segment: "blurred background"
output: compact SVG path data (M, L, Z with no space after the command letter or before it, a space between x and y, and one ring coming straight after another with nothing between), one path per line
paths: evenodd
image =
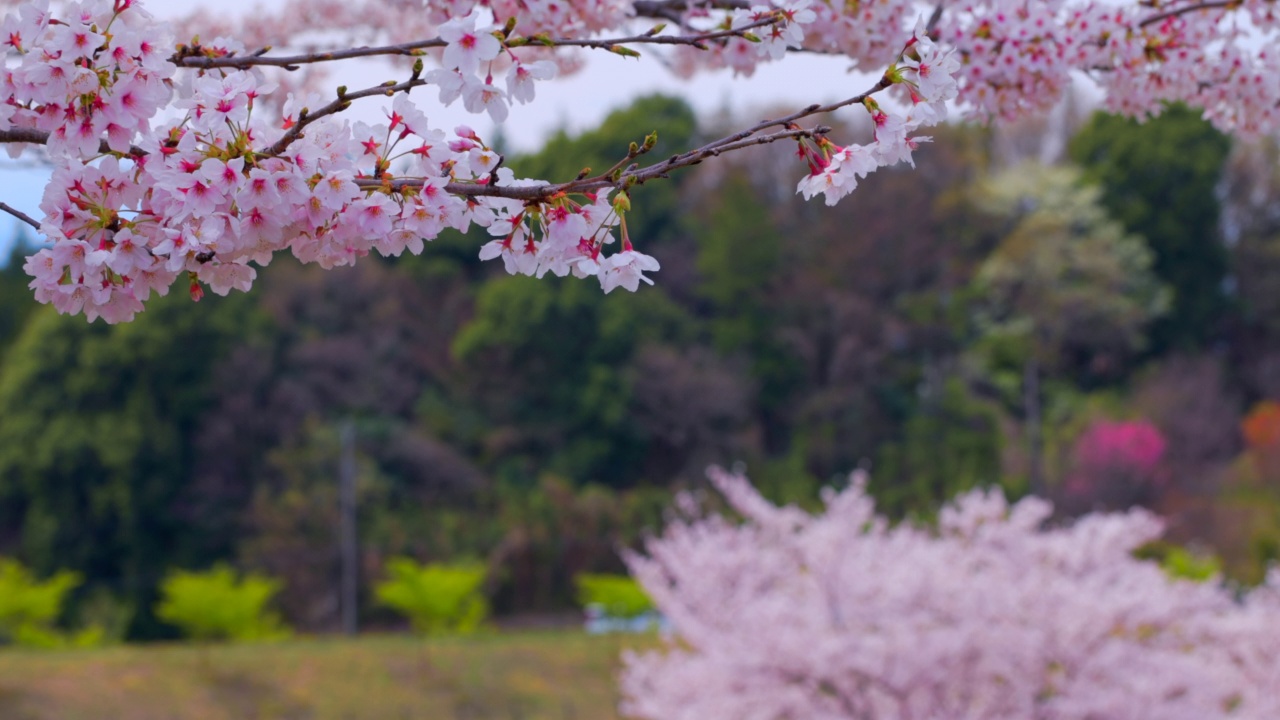
M181 292L153 302L134 322L113 327L60 316L33 301L20 265L36 239L13 225L13 251L0 277L0 642L0 716L23 717L612 717L618 650L655 641L652 636L590 638L580 632L583 602L618 604L618 616L637 615L624 587L591 591L589 579L625 573L619 550L641 547L679 491L702 492L707 465L740 463L769 498L816 508L819 489L865 467L882 513L927 521L956 492L982 485L1052 497L1061 521L1091 510L1147 506L1168 519L1167 541L1150 554L1219 569L1241 587L1256 583L1280 553L1280 167L1276 143L1231 141L1179 106L1144 124L1094 113L1078 99L1045 120L997 128L942 125L911 167L881 169L833 209L794 194L803 169L791 144L746 151L634 191L631 233L638 249L661 260L656 286L602 297L596 282L514 277L476 258L482 236L442 235L421 255L325 271L281 257L263 271L252 293L192 302ZM598 128L553 135L538 152L509 155L517 174L558 179L614 163L630 143L658 130L657 159L769 114L695 113L685 100L653 94L613 111ZM45 652L21 648L281 637L291 632L311 643L210 649L208 645ZM420 643L406 635L479 628L481 640ZM833 119L835 142L869 139L870 128ZM369 639L343 645L332 638L358 627ZM221 624L200 621L236 606L244 613ZM457 596L456 606L423 609L431 597Z

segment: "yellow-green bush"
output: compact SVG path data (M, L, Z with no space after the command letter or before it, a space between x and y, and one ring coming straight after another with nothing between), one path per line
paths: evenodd
M61 571L45 581L38 581L28 569L19 562L8 558L0 558L0 641L26 647L46 648L96 645L101 643L102 633L100 628L91 627L79 633L69 635L58 630L54 626L61 613L68 594L81 583L80 574L69 571Z
M401 557L388 560L387 567L389 578L375 586L375 594L380 602L408 617L415 631L425 634L466 633L478 629L488 615L488 604L481 591L488 570L480 563L443 564L435 563L422 565L408 558Z
M610 617L629 618L637 617L654 609L652 600L636 581L625 575L581 573L575 577L579 602L584 608L591 604L601 606Z
M222 564L204 572L172 570L161 583L162 600L154 609L158 618L181 629L187 637L198 640L217 640L248 641L281 639L291 634L278 615L267 608L268 604L281 587L281 581L248 573L240 579L232 569Z

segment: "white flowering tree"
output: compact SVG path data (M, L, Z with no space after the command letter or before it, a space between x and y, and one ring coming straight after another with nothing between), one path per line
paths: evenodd
M712 481L743 522L699 514L686 497L687 519L673 523L647 546L647 556L631 555L630 568L677 630L673 641L662 649L627 657L623 676L624 712L651 720L738 718L745 720L959 720L1184 720L1280 718L1280 576L1239 600L1217 584L1171 579L1157 564L1135 560L1132 550L1159 535L1162 524L1145 511L1087 516L1066 527L1046 527L1051 507L1034 497L1009 505L998 492L973 491L942 510L936 529L891 524L877 514L859 476L842 492L828 492L821 515L770 505L741 477L713 471Z
M761 143L797 143L799 192L834 203L879 167L912 160L923 127L940 122L950 105L975 118L1010 117L1046 109L1058 99L1074 73L1090 75L1105 92L1108 108L1137 116L1157 112L1164 101L1188 101L1223 129L1249 134L1273 131L1280 120L1280 54L1270 51L1280 33L1274 0L936 0L597 0L287 0L274 15L239 23L200 15L173 27L154 20L138 0L18 1L0 26L6 69L0 80L0 139L15 154L37 145L55 167L36 219L2 204L52 243L25 264L37 298L63 311L114 322L132 319L148 297L180 283L193 296L249 289L258 267L282 250L325 267L351 264L369 253L419 252L446 228L484 227L494 238L476 251L516 274L595 277L604 290L637 288L660 264L638 250L625 224L636 186L718 155ZM806 107L645 165L652 137L620 149L615 166L569 178L516 178L487 140L465 126L447 132L430 122L434 107L460 102L468 110L502 122L544 82L590 53L665 54L669 63L687 70L727 66L744 75L791 52L838 54L881 79L840 102ZM401 79L360 88L320 87L308 69L377 57L398 66ZM875 121L873 142L840 146L813 117L842 108L859 108ZM352 122L346 111L375 98L390 99L381 123Z

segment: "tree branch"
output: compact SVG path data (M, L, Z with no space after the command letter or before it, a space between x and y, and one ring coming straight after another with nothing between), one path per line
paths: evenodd
M944 0L939 0L935 6L927 22L925 33L935 40L937 39L936 33L937 27L942 17L945 4Z
M447 43L439 38L398 44L331 51L322 51L286 56L271 56L259 53L244 56L208 57L178 54L169 59L180 67L203 69L222 68L244 69L255 66L273 66L296 71L301 65L379 56L421 56L425 49L445 47ZM702 49L706 42L742 36L753 29L776 24L781 19L772 16L735 29L710 31L684 36L645 34L599 39L554 38L540 36L511 38L503 42L507 48L529 47L580 47L613 51L620 46L641 44L693 46Z
M33 128L14 127L7 130L0 131L0 144L16 143L26 143L42 145L48 145L49 133ZM99 144L99 152L104 155L115 153L106 141L102 140ZM144 150L131 145L127 154L140 157L147 154Z
M416 76L399 83L392 81L354 92L346 92L344 88L339 88L338 98L314 113L310 112L300 113L297 122L275 143L261 153L270 156L280 156L294 140L301 136L304 128L323 117L341 112L348 108L353 100L380 95L391 96L399 92L406 92L414 88L426 85L429 82Z
M694 7L701 9L721 9L726 10L749 9L752 3L747 0L709 0L705 2L690 2L686 0L637 0L632 4L638 17L654 17L667 18L672 13L679 13Z
M1144 19L1138 23L1139 27L1145 27L1153 24L1157 24L1167 19L1198 10L1219 9L1233 9L1241 5L1242 0L1206 0L1206 1L1187 5L1162 12Z
M40 224L28 215L5 203L0 202L0 210L9 214L15 217L21 221L29 225L38 231L40 228Z

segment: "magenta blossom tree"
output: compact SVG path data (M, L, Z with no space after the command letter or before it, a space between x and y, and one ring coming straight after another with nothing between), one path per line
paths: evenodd
M1100 420L1090 425L1075 442L1071 451L1071 468L1064 491L1072 503L1098 504L1119 510L1135 504L1147 504L1153 500L1156 492L1166 484L1167 474L1162 464L1167 446L1164 436L1154 425L1145 420L1123 421Z
M714 471L712 481L741 520L699 514L686 497L686 519L673 522L639 554L627 558L633 572L676 630L664 648L628 656L622 680L627 714L652 720L746 719L987 720L1189 720L1280 717L1280 573L1241 601L1216 584L1171 579L1158 565L1133 558L1132 550L1161 534L1161 522L1145 511L1088 515L1066 526L1049 526L1050 505L1033 497L1011 505L997 492L973 491L942 510L935 528L893 523L878 515L859 475L846 490L826 493L824 511L816 515L768 503L740 476Z
M148 297L179 285L193 296L249 289L257 273L279 251L325 267L348 265L371 253L419 252L445 229L485 228L493 239L476 249L482 259L500 259L509 273L595 278L604 290L639 288L660 263L637 249L625 223L637 186L725 153L766 142L796 143L798 192L834 203L880 167L911 161L927 127L941 121L950 106L973 118L1010 118L1053 106L1075 74L1092 76L1112 110L1142 117L1175 100L1196 105L1221 129L1247 134L1269 133L1280 125L1280 21L1274 0L966 0L962 2L749 0L289 0L240 24L199 15L173 27L157 21L136 0L24 1L0 22L5 71L0 77L0 139L14 154L37 147L55 168L36 219L0 203L32 226L51 244L26 262L35 296L62 311L115 322L133 318ZM501 123L536 95L538 84L567 71L592 51L623 55L660 54L675 68L729 67L743 75L792 51L837 54L880 79L834 103L806 107L645 165L652 136L620 149L613 167L586 169L575 178L516 178L487 140L467 126L445 130L430 120L436 106L456 104ZM396 78L364 87L329 87L311 69L376 57L392 64ZM875 122L874 140L844 145L812 118L842 108L859 108ZM351 121L346 111L379 98L384 102L382 122Z

